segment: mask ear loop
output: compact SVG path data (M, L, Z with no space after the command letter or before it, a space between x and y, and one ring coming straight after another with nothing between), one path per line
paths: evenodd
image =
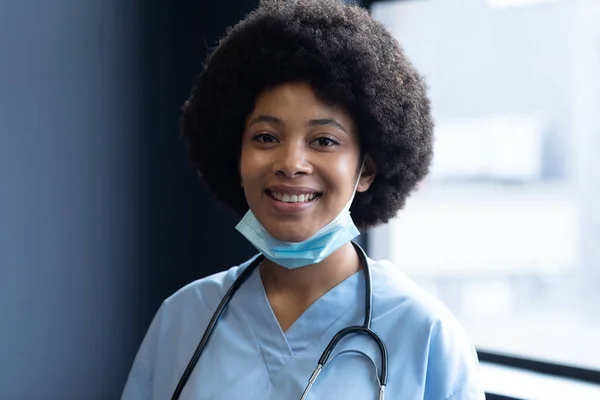
M333 220L331 222L321 229L321 231L312 238L315 238L327 233L331 226L333 226L342 218L344 218L344 212L348 212L350 215L350 209L353 201L357 192L356 191L362 175L367 156L365 156L362 161L360 170L351 197L344 207L343 211Z
M366 162L367 156L366 154L362 161L360 170L357 178L355 184L350 200L348 202L345 207L345 210L349 211L351 207L353 201L357 192L357 189L364 170L364 166Z

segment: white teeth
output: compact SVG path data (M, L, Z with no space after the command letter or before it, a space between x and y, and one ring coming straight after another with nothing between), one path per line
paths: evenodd
M291 195L278 193L276 192L271 192L271 196L277 200L288 203L305 202L310 201L315 198L316 195L314 193L310 194Z

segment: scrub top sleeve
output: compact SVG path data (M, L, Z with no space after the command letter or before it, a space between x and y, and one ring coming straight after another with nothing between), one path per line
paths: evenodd
M160 338L164 305L164 302L155 315L145 336L135 358L122 394L121 400L148 400L152 398L153 377L153 373L156 360L156 355Z
M485 400L485 394L482 388L479 372L479 365L476 352L474 347L468 338L464 330L452 316L435 322L431 329L431 338L428 361L426 392L424 396L425 400Z

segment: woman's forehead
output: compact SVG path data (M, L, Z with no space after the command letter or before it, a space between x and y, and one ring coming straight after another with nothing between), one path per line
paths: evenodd
M321 99L315 90L310 84L303 82L289 82L265 89L256 97L254 108L245 121L247 126L257 121L268 122L275 124L285 124L300 123L310 125L329 125L348 132L354 129L354 122L352 116L344 107L327 102Z

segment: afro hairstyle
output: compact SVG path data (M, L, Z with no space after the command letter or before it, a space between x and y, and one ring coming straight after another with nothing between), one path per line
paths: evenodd
M362 155L368 154L377 168L377 175L368 191L356 194L351 209L353 221L361 231L388 221L404 206L406 199L428 172L433 154L433 122L424 82L391 34L363 8L345 5L341 0L264 1L241 21L229 29L206 60L202 73L196 78L190 98L185 102L181 119L181 132L188 148L189 158L203 181L218 200L239 215L243 215L248 209L238 170L245 119L253 110L256 98L263 90L288 82L308 82L322 101L344 107L354 119L358 130Z

